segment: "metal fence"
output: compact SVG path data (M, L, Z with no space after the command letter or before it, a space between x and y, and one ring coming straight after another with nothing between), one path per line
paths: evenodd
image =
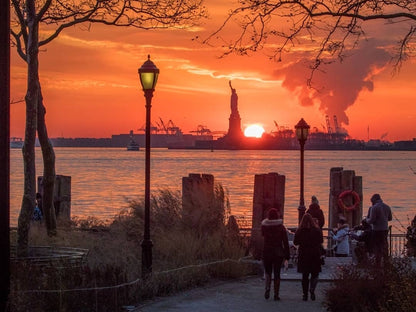
M396 257L402 257L406 256L407 251L406 248L407 239L406 238L406 234L393 234L390 230L389 237L389 252L391 256Z
M406 256L406 242L407 244L406 234L392 233L390 226L388 238L389 252L390 256L397 257L402 257ZM327 252L327 256L335 256L334 248L336 244L332 238L330 233L331 229L327 228L323 228L324 237L324 241L323 245ZM240 228L240 235L246 243L248 248L250 248L250 244L251 228L246 227L244 228ZM290 232L289 238L293 235L297 228L288 228L289 234ZM350 243L352 243L353 239L350 239ZM351 253L354 248L350 248Z

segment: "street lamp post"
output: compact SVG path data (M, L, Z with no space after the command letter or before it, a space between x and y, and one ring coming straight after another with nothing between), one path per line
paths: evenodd
M306 207L305 209L304 194L304 146L308 136L310 127L305 121L302 117L301 120L295 125L296 133L297 138L300 144L300 153L301 151L300 158L300 201L298 209L298 222L299 224L302 218L305 213Z
M142 277L145 278L152 272L152 250L153 244L150 238L150 140L151 106L151 102L159 74L159 70L150 59L150 55L148 55L148 60L144 62L142 66L138 70L140 80L146 100L146 118L145 141L145 205L144 228L144 235L142 243L141 241L142 253Z

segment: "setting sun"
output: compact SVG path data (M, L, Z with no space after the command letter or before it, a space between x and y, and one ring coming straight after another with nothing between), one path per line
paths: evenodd
M247 137L251 137L260 138L263 134L265 131L263 127L259 125L255 124L248 126L244 131L244 135Z

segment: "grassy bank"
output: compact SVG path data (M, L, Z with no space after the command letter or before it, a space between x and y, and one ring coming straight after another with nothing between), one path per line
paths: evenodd
M235 232L229 229L226 224L229 214L229 206L227 198L221 186L217 185L215 189L215 200L209 211L202 211L197 226L184 221L180 193L167 190L160 190L151 198L151 230L153 245L153 275L144 282L141 278L141 243L143 232L144 205L142 201L131 202L129 208L123 211L108 225L92 218L59 224L58 237L48 237L43 225L35 225L31 227L30 246L54 246L83 248L88 249L87 262L81 266L72 266L64 262L58 264L38 266L26 261L12 261L12 271L10 305L10 311L121 311L124 305L134 304L157 295L164 295L180 290L201 285L213 279L233 278L246 275L250 268L236 261L244 256L245 248ZM12 234L12 245L16 240Z

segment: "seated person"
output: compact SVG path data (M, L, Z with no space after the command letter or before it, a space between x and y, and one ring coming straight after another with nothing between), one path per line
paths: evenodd
M349 256L349 227L344 218L340 218L337 225L337 228L334 228L331 232L332 238L336 241L335 256L340 257L345 257Z

